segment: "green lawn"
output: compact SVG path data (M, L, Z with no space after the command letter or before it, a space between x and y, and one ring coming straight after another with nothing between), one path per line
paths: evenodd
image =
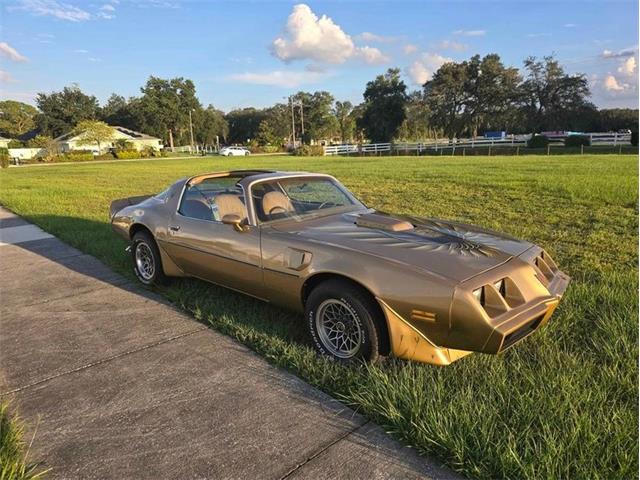
M582 156L313 158L288 157L212 158L13 169L0 172L0 202L81 250L93 254L118 271L131 276L123 242L110 231L107 211L111 199L159 191L181 176L210 171L256 167L319 171L336 175L368 205L387 211L462 220L528 239L544 246L574 280L549 326L501 356L471 355L446 368L391 360L372 367L342 367L320 359L312 352L300 317L210 285L192 280L180 280L161 292L202 321L240 340L269 359L357 409L407 444L437 457L453 468L475 478L545 478L626 479L638 477L638 157L633 155Z

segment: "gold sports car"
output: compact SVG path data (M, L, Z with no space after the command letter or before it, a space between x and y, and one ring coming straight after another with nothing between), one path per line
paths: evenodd
M121 199L111 203L110 214L113 229L129 242L134 271L142 284L162 283L168 277L196 277L303 313L314 347L322 354L343 362L355 359L374 361L380 354L445 366L472 352L501 353L547 323L570 281L543 249L531 243L469 225L433 219L391 215L368 208L334 178L326 174L247 170L205 174L179 180L158 195Z

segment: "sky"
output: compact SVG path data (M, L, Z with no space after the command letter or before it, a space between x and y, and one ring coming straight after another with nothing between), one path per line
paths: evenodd
M298 91L329 90L337 99L360 103L366 83L391 67L399 67L410 90L418 89L446 60L462 61L475 54L498 53L508 66L521 67L525 57L555 55L570 73L584 73L590 81L593 102L599 107L638 107L638 1L333 1L329 2L162 0L1 0L0 5L0 98L34 103L36 93L62 90L64 86L75 84L104 103L110 95L137 96L149 76L190 78L194 81L200 101L225 111L248 106L267 107Z

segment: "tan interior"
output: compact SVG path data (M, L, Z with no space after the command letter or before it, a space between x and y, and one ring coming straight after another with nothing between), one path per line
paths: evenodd
M267 215L281 213L289 212L293 212L294 208L289 198L280 192L274 191L265 194L262 200L262 204L263 210Z
M232 214L237 215L244 221L247 217L246 209L243 203L237 196L230 194L223 194L215 197L214 200L219 214L220 220L226 215Z

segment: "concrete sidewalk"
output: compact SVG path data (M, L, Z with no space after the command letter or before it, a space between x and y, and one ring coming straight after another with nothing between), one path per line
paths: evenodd
M453 479L458 477L393 440L379 428L340 403L284 371L275 368L243 346L179 312L156 295L130 283L93 258L78 251L0 207L0 400L10 400L27 424L27 437L36 436L29 456L51 470L46 478L247 478L258 479L309 478L432 478Z

